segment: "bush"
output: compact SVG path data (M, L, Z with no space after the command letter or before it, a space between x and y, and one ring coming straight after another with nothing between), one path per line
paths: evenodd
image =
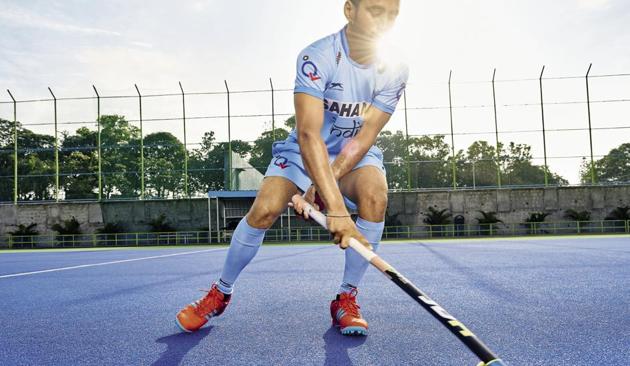
M424 223L432 226L431 231L432 232L436 231L435 236L442 236L441 232L443 228L443 225L451 224L451 220L452 214L447 210L449 209L438 210L433 207L428 207L429 212L424 214L425 218L423 220Z
M540 226L539 224L544 222L546 217L547 217L551 214L550 213L542 212L533 212L529 214L528 218L525 219L525 222L529 224L528 226L530 231L530 234L536 234L540 231L544 233L547 233L543 230L540 230Z
M29 248L33 246L33 236L39 235L38 231L34 229L37 224L32 222L30 225L19 224L16 230L10 232L12 244L12 248Z
M51 229L58 232L61 235L74 235L81 234L80 228L80 224L77 219L73 216L70 220L63 221L63 225L57 224L51 225Z
M117 223L106 223L103 228L96 229L96 233L101 234L114 234L123 233L125 232L125 228L123 224L119 222L115 222Z
M493 225L499 223L504 222L496 217L497 213L495 212L487 212L479 210L478 212L483 216L476 219L480 227L480 234L485 235L493 235Z
M591 217L591 213L588 211L577 211L572 209L568 209L564 211L564 218L568 219L572 221L590 221Z
M163 214L159 214L161 215L152 220L148 223L151 228L151 232L174 232L177 230L172 226L166 222L166 216Z
M72 238L68 237L81 234L80 228L80 224L77 219L73 216L71 219L63 221L63 225L57 224L52 225L51 229L57 232L60 235L56 237L57 246L65 247L67 243L74 243L73 236Z

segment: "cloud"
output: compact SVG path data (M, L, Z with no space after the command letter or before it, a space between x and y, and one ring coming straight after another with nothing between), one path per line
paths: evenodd
M612 0L577 0L578 6L581 8L592 10L605 10L611 7Z
M26 27L43 29L61 32L78 33L89 35L122 36L119 32L95 28L69 24L66 21L62 22L39 15L32 11L17 7L5 7L0 13L0 20L5 21L10 24Z

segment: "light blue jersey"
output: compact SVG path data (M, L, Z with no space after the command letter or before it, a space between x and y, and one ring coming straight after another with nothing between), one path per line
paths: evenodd
M355 62L349 57L349 50L344 28L339 32L317 41L302 51L298 57L294 92L308 94L323 100L324 122L321 132L321 136L325 143L330 154L336 155L359 131L363 124L363 111L370 105L392 115L405 88L408 76L408 68L402 65L381 65L377 62L371 65L362 65ZM294 130L283 144L284 149L297 149L297 134Z
M362 65L355 62L349 57L349 49L344 28L339 32L316 41L301 52L298 57L294 93L304 93L322 99L324 111L324 121L321 131L321 136L327 148L331 163L349 141L358 134L364 123L363 112L369 107L374 107L392 115L405 89L409 71L405 65L394 66L377 63L369 65ZM294 129L286 140L273 143L273 158L265 176L282 176L292 181L303 191L312 183L305 170L300 154L296 131ZM381 150L373 145L354 169L369 165L375 166L385 173Z

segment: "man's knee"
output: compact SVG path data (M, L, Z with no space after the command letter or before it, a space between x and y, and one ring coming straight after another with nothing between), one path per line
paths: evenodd
M360 193L358 203L360 211L364 211L368 212L373 213L374 216L384 217L387 206L388 201L387 190L380 187L373 188L367 188Z
M247 221L249 225L255 228L262 229L267 229L272 226L275 221L282 211L279 209L270 207L269 205L261 204L254 204L250 210L247 215Z

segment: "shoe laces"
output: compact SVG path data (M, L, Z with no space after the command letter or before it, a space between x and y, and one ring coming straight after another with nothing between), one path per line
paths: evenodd
M343 308L346 313L354 317L360 317L360 311L359 313L360 306L356 302L357 290L353 289L350 293L344 293L340 294L339 304L341 308Z
M216 287L214 284L210 290L199 290L203 292L206 292L206 296L205 296L197 302L197 306L194 307L196 313L201 316L205 316L210 313L214 311L223 305L224 301L223 302L224 297Z

